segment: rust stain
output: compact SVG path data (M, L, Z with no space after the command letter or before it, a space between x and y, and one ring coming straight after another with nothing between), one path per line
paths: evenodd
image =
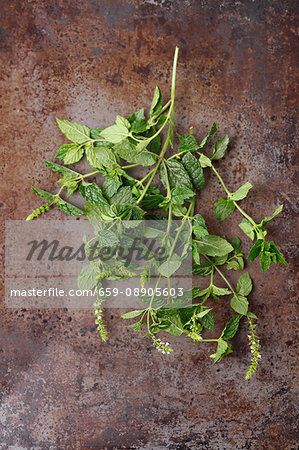
M289 268L273 267L264 278L255 262L247 266L255 281L252 308L260 318L259 332L263 347L261 369L250 383L245 384L243 379L249 360L245 325L234 341L235 353L220 365L211 365L205 349L183 340L173 340L177 351L167 359L162 359L147 342L127 329L120 319L118 311L105 311L111 341L102 344L95 329L92 311L50 310L10 310L1 305L0 354L1 393L0 400L0 447L18 446L24 448L76 448L266 449L296 449L294 400L296 359L296 330L294 321L296 294L295 274L296 248L296 206L294 201L296 113L296 1L209 2L190 0L99 1L95 0L64 2L59 0L3 2L0 28L2 69L1 73L2 151L1 179L2 195L0 206L2 237L5 219L23 219L37 204L29 186L36 185L48 190L54 190L56 177L46 172L42 158L53 159L55 151L64 141L55 125L56 116L96 126L108 126L119 112L127 116L140 107L149 106L155 85L159 84L165 96L169 96L170 70L175 44L180 47L176 111L178 132L184 132L193 124L196 136L201 137L213 121L217 121L220 132L231 135L230 153L219 166L225 181L233 187L249 180L255 187L246 204L248 212L258 218L269 214L282 202L285 206L282 215L269 229L274 240L286 249ZM203 192L197 203L198 211L205 215L212 232L222 233L222 225L217 224L209 205L223 193L210 174L207 178L210 188ZM239 216L227 220L227 234L230 238L238 233ZM49 217L60 217L60 212L52 211ZM246 250L250 244L244 239Z

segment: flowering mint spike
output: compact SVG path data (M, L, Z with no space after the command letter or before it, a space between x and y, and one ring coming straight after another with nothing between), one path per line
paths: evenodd
M100 299L96 299L98 300L94 303L94 308L95 315L96 317L95 322L100 333L100 335L103 341L106 342L107 340L107 332L104 325L103 320L103 316L102 318L103 313L102 302Z
M249 333L248 335L252 357L250 366L245 378L249 379L257 369L258 364L261 357L260 350L260 342L255 332L256 324L254 324L252 319L247 316L248 318L249 329Z

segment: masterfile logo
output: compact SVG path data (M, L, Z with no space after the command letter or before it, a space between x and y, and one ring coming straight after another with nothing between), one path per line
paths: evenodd
M171 275L171 290L167 293L173 297L181 295L182 290L192 290L192 266L190 232L187 225L181 234L186 237L183 241L176 238L178 228L182 229L181 221L173 221L173 227L170 231L166 229L164 221L128 221L117 228L117 232L109 230L109 223L99 221L92 224L86 220L70 220L42 220L34 222L16 221L7 221L5 236L5 283L7 307L33 307L37 308L66 307L86 308L92 306L96 294L107 299L107 307L140 307L139 300L147 295L146 289L152 290L155 283L163 270L175 269ZM159 291L165 294L170 285L166 276L159 284ZM185 252L184 265L180 259L181 252Z

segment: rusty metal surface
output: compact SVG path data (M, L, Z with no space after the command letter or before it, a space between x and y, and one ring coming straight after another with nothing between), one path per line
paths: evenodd
M176 351L166 358L154 351L149 342L125 328L116 311L105 311L110 339L107 345L101 342L95 329L92 310L10 310L5 308L2 291L0 350L1 395L0 400L0 448L62 448L214 449L295 449L296 292L295 288L296 208L293 194L295 189L296 25L296 3L292 0L199 1L191 0L150 0L22 1L1 1L1 94L2 125L1 130L1 231L6 219L22 219L39 203L30 190L31 184L53 191L57 177L44 169L42 158L53 159L55 151L64 141L55 124L55 116L97 126L111 124L117 112L127 116L137 108L149 105L156 82L168 96L174 45L180 46L177 87L177 126L181 132L193 124L196 136L201 137L215 119L222 134L226 132L231 136L230 154L218 167L230 187L250 180L255 188L244 203L249 213L258 219L272 212L281 202L285 205L283 213L269 227L270 235L285 251L290 267L272 267L264 277L256 262L247 266L254 279L254 291L250 298L253 310L260 318L259 334L262 342L262 358L260 368L250 382L243 380L249 361L246 324L233 342L235 353L213 367L207 349L183 339L173 339ZM198 200L197 207L205 216L212 232L222 232L207 203L215 201L222 191L211 174L206 190ZM236 214L225 222L229 239L239 232L237 225L239 218ZM50 212L48 217L60 217L60 212Z

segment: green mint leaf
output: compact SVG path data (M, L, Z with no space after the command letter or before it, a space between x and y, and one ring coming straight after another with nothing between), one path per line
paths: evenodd
M117 163L116 157L112 149L101 147L92 148L94 147L88 147L86 150L86 156L88 161L91 166L97 169L104 167L108 169L114 169L119 166L118 165L118 161Z
M165 232L156 228L154 228L146 226L143 231L143 235L145 238L154 239L160 237L158 238L163 238L165 233Z
M203 276L207 276L211 273L212 269L212 267L211 263L207 261L204 261L199 264L193 265L192 268L192 274L195 275Z
M87 218L91 223L94 229L95 233L99 233L103 229L103 225L102 221L103 221L102 215L110 215L111 211L110 212L110 207L104 206L100 206L89 203L85 203L85 215Z
M72 181L70 180L62 183L67 190L67 197L68 197L76 191L78 187L78 181ZM61 182L62 179L61 179L57 182Z
M233 246L235 254L237 254L241 252L242 248L242 244L241 240L237 237L234 237L231 242L232 247Z
M158 154L160 153L161 143L161 139L159 133L156 137L148 142L147 147L148 151L152 152L153 153ZM156 132L156 131L155 127L151 127L146 133L146 138L149 138L153 136Z
M245 233L247 237L248 237L252 240L254 240L255 236L254 226L245 218L243 218L241 222L239 224L240 229Z
M88 201L96 205L100 206L105 205L109 206L109 204L105 198L103 196L101 188L95 183L88 183L84 181L83 180L79 188L79 191L83 197L84 198Z
M228 271L232 269L235 270L243 270L244 268L244 262L243 258L238 256L236 259L234 259L228 262L226 267Z
M247 317L250 318L254 319L258 319L258 317L253 313L248 311L247 313Z
M188 188L192 191L192 183L189 176L184 167L180 162L172 160L165 162L168 172L169 182L171 189L175 188L176 187L184 187ZM166 188L166 182L164 178L164 185ZM162 178L161 181L163 182ZM165 178L165 173L164 176Z
M172 211L174 216L175 215L177 217L181 217L185 216L185 215L187 212L187 208L183 206L181 206L173 205Z
M55 203L60 210L70 215L75 216L84 215L84 211L83 211L75 206L65 201L60 198L55 199Z
M78 144L82 144L90 140L90 132L89 128L83 125L77 124L79 123L73 122L73 123L66 120L63 120L56 118L57 123L62 133L71 141Z
M95 277L97 277L98 273L96 269L92 264L84 265L78 277L77 282L77 284L79 289L84 290L91 290L95 288L99 283L99 280Z
M111 197L110 202L111 204L120 205L125 205L132 204L134 203L134 199L131 191L131 187L129 186L125 186L120 188L116 194Z
M51 202L55 200L56 198L56 196L52 194L37 188L33 187L32 188L33 192L37 195L43 198L49 202Z
M239 326L239 322L241 318L242 317L238 315L234 315L226 324L221 336L221 338L227 340L232 339L235 335L237 331Z
M200 263L200 255L195 245L195 243L192 243L192 251L193 259L195 262L195 264L199 265Z
M248 300L243 296L239 294L237 294L232 297L230 304L233 310L242 315L246 315L248 310Z
M152 102L150 110L150 115L151 117L156 116L161 112L162 108L162 96L160 88L157 86L156 86Z
M121 181L118 180L114 178L107 176L106 176L104 180L103 187L103 195L108 199L110 199L117 192L119 188L122 184Z
M178 135L179 140L180 144L178 148L178 152L186 151L193 152L199 150L199 147L194 136L189 134L190 135L181 135L183 136Z
M131 223L130 227L136 227L137 225L137 223L132 221L135 221L143 219L145 214L146 214L146 211L142 210L139 206L135 205L130 205L129 207L130 213L130 217L127 218L127 220L130 218L132 222L127 222L127 224L126 226Z
M273 241L271 241L270 244L270 251L275 254L277 258L277 262L278 262L284 265L288 265L287 261L285 260L283 256L278 249Z
M271 264L271 253L267 251L262 251L262 252L260 256L260 265L263 272L264 273L268 270Z
M210 310L206 315L200 318L200 321L203 326L207 329L212 330L214 329L214 320L213 315Z
M169 277L178 270L181 265L181 261L175 260L169 260L171 261L166 261L160 265L158 269L160 274L165 277Z
M175 188L171 190L171 196L173 205L183 205L187 199L188 200L189 200L193 198L195 194L196 193L192 190L188 188L184 187L175 187Z
M124 127L128 130L130 129L131 125L129 121L125 118L121 116L116 116L116 125L120 127Z
M140 204L140 206L144 209L149 210L158 208L165 198L161 192L159 190L158 193L154 192L150 192L149 193L150 189L148 189L147 193L142 200Z
M220 265L220 266L224 264L226 262L229 255L227 254L225 255L213 257L213 263L216 265Z
M216 123L213 123L211 128L207 136L203 139L199 145L199 149L203 148L210 140L213 136L216 133L217 129Z
M167 332L172 335L175 336L179 336L183 333L184 329L179 316L178 315L175 317L170 317L160 320L160 322L158 328L162 331Z
M203 236L205 236L209 234L207 228L207 227L203 218L200 214L196 214L193 218L192 223L192 229L194 234L197 239L199 239Z
M188 153L184 154L182 158L182 163L188 174L193 184L196 189L201 189L204 185L204 175L203 170L201 165L192 153L188 152Z
M274 218L282 211L283 207L283 205L280 205L271 216L266 217L262 220L260 225L263 226L265 225Z
M154 165L157 161L157 155L146 150L145 150L138 154L137 154L135 158L131 160L133 161L132 162L145 167Z
M65 188L67 188L67 197L68 197L76 191L78 187L78 181L72 181L70 180L63 183ZM59 181L61 181L60 179Z
M156 154L151 153L145 150L141 152L137 150L137 146L128 139L124 139L121 143L115 145L114 148L115 151L118 155L120 157L126 161L132 163L136 163L143 166L149 166L155 164L157 158Z
M104 229L99 233L98 242L101 247L111 247L115 245L119 242L118 238L115 233L111 230L107 229Z
M99 150L93 147L93 145L88 145L87 147L86 145L85 153L87 160L91 167L99 169L102 169L102 165L100 161L97 158L97 154Z
M207 315L211 310L212 309L205 309L201 311L196 313L196 317L199 319L200 319Z
M255 259L261 252L263 241L264 240L260 239L256 241L252 248L251 248L247 257L250 261L254 261Z
M101 137L101 133L103 129L104 128L97 128L90 128L90 135L92 139L100 139Z
M202 167L203 168L207 167L211 167L212 165L210 158L209 158L203 154L201 154L199 160L199 162Z
M214 286L213 285L212 290L213 294L218 296L219 294L219 296L228 295L232 293L229 289L225 288L222 288Z
M154 124L155 125L160 126L158 125L163 125L168 119L166 115L163 114L162 113ZM153 127L153 124L149 121L147 125L148 128Z
M218 160L222 158L225 154L229 143L229 139L228 135L225 135L223 138L216 141L213 148L213 153L211 159L214 160Z
M90 136L92 139L99 140L90 144L93 144L96 148L97 146L101 147L110 148L114 147L112 142L105 141L101 133L104 130L101 128L91 128L90 131Z
M144 151L148 145L150 141L146 139L138 143L136 147L135 148L137 153L140 153Z
M199 285L198 287L193 287L191 291L191 300L192 300L200 296L200 292L201 292ZM193 306L195 306L194 304Z
M53 171L62 175L66 179L72 179L77 178L81 176L80 173L74 171L59 164L58 164L45 160L46 165Z
M127 126L126 125L126 119L122 118L118 118L121 116L118 116L116 120L118 121L118 124L113 125L108 127L101 131L101 136L107 141L112 143L115 144L119 143L129 136L129 130ZM130 126L129 122L128 123Z
M217 349L215 354L210 356L215 360L213 362L215 363L219 361L226 353L229 347L228 343L225 341L221 339L219 339L218 342Z
M139 321L137 322L136 322L130 325L127 325L127 328L131 328L136 330L137 331L142 331L142 325L141 327L142 323Z
M236 201L238 201L244 199L247 195L249 191L253 186L248 182L247 182L242 186L235 192L231 194L230 199Z
M199 287L197 288L193 288L192 291L192 297L195 298L199 297L203 297L207 294L209 294L210 296L211 290L210 286L202 290L199 289Z
M69 150L65 155L63 159L65 165L66 164L72 164L78 162L82 157L84 153L84 149L79 147L70 149Z
M234 205L233 201L222 198L220 198L215 202L214 207L214 213L218 221L223 221L233 213L235 209L235 205Z
M215 235L206 235L208 236L203 236L199 239L195 241L198 249L201 254L211 256L219 256L226 255L232 251L233 251L233 248L229 242L225 239Z
M140 109L129 117L128 120L131 126L130 131L133 133L142 133L146 131L147 129L147 125L144 113L144 109Z
M63 160L67 153L72 150L77 149L79 148L79 144L75 144L73 143L71 144L65 144L61 146L58 150L56 154L56 158Z
M140 315L145 311L143 310L133 310L135 311L131 311L126 313L122 313L121 316L123 319L127 319L134 318Z
M252 289L252 282L250 277L248 273L246 272L240 276L237 283L237 287L236 289L238 294L245 296L249 295Z

